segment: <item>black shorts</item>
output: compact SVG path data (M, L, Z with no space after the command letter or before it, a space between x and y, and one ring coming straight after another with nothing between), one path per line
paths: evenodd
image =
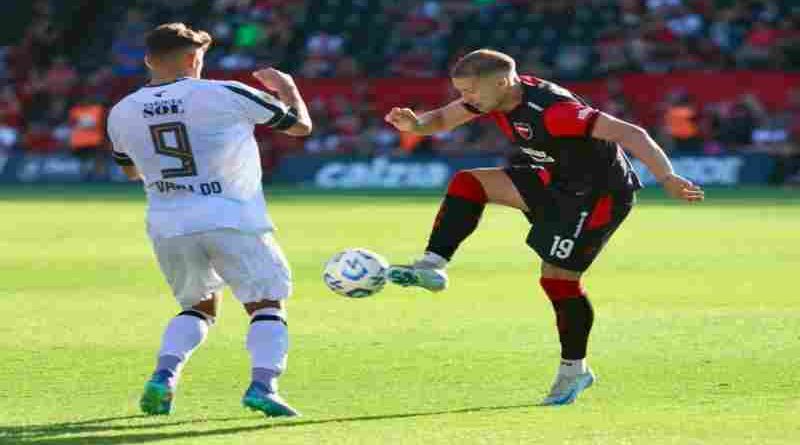
M532 225L526 241L540 257L544 261L564 269L581 272L585 271L592 263L631 210L635 201L635 194L634 190L610 191L599 193L588 192L584 195L563 191L556 187L545 184L537 173L535 165L517 165L504 169L514 184L530 211L524 213Z

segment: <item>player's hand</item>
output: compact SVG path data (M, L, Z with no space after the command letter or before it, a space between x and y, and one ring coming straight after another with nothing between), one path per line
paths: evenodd
M702 189L688 180L678 175L673 173L661 180L661 183L668 195L674 198L692 202L704 200L704 193Z
M389 123L399 130L405 132L412 132L418 127L418 119L415 113L410 108L399 108L395 107L384 117L385 121Z
M274 68L265 68L252 72L253 77L260 81L266 88L280 92L285 91L290 88L294 88L295 84L292 76L287 73L285 73Z

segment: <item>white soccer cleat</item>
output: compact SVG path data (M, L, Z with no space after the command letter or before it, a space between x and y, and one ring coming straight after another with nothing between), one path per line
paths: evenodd
M387 279L395 284L405 287L420 287L432 292L438 292L446 289L448 284L448 279L447 274L444 268L438 268L432 263L423 260L419 260L412 265L394 265L390 266L386 274Z
M595 374L589 369L586 373L582 373L572 376L567 376L562 374L558 374L555 381L552 386L549 394L540 404L540 406L555 406L571 404L575 401L580 393L591 386L595 380Z

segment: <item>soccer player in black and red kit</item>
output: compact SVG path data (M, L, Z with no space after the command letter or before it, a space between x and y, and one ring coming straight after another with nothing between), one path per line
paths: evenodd
M500 52L485 49L472 52L459 59L451 71L452 84L460 93L460 98L440 108L418 115L409 108L393 108L384 119L401 131L424 135L450 130L484 115L490 116L519 149L506 168L486 168L458 171L452 178L438 213L423 257L412 265L389 267L388 279L401 286L417 286L433 291L443 290L447 285L446 266L459 246L476 228L487 203L499 204L521 210L533 224L526 241L542 259L540 285L553 304L561 347L561 362L556 379L542 405L562 405L574 402L580 392L592 385L595 377L586 362L587 343L595 314L580 281L581 277L631 210L635 200L635 193L642 186L621 146L640 159L656 177L669 196L689 202L702 200L705 194L697 185L674 173L670 162L656 142L642 128L594 109L578 96L557 84L531 76L517 74L513 58Z

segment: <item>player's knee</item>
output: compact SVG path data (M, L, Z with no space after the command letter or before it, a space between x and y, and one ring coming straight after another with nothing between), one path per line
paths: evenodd
M268 300L262 300L262 301L246 304L245 308L251 317L251 324L264 321L279 322L288 328L287 319L287 314L282 301Z
M278 300L266 300L256 301L258 302L245 303L244 307L248 314L252 316L255 312L260 310L269 308L279 310L283 310L283 305L282 301Z
M447 195L459 197L464 199L482 204L486 204L488 200L487 195L481 182L473 173L468 170L459 170L452 178L449 184L447 192Z
M540 280L540 285L548 297L553 302L576 298L585 298L586 294L579 280L571 279L562 279L542 277Z
M210 326L214 324L216 319L218 304L222 295L218 292L210 294L210 298L205 299L191 306L187 305L183 306L183 311L178 314L183 315L194 316L202 319L207 322Z
M217 318L213 315L205 312L194 308L190 308L185 310L184 310L177 315L180 316L189 316L198 318L206 322L209 326L213 326Z

